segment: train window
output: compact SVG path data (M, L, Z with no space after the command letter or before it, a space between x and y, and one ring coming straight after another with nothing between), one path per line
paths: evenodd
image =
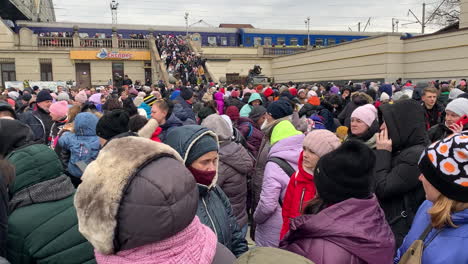
M291 38L290 41L290 45L293 46L297 46L298 44L298 39L296 38Z
M307 38L303 40L303 46L308 46L308 39Z
M342 39L341 38L340 43L344 43L348 41L346 39Z
M254 40L254 46L261 46L262 44L262 38L260 37L255 37Z
M252 45L252 38L250 37L246 37L245 42L246 42L245 45L250 46Z
M323 46L324 44L324 40L320 38L317 38L315 41L315 45L318 46Z
M221 42L221 46L227 46L228 44L227 37L220 37Z
M208 39L208 45L211 46L215 46L217 45L217 41L216 36L209 36Z
M336 43L336 39L328 39L328 45L330 46L331 45L335 45Z
M236 46L236 37L231 36L229 40L230 42L230 46Z
M277 45L285 45L285 38L283 37L278 37L277 40Z
M265 37L264 40L264 45L267 46L271 46L272 44L272 38L270 37Z

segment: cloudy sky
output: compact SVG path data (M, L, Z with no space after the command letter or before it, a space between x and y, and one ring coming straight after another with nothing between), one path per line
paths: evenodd
M180 0L172 0L163 2L154 0L119 0L118 22L128 24L145 24L185 26L184 13L189 12L189 25L201 20L216 27L221 23L242 23L251 24L257 28L288 29L305 29L304 18L311 16L311 30L329 30L358 31L357 22L361 22L363 30L367 21L371 16L370 26L367 27L367 31L392 31L392 18L398 19L400 32L420 32L422 27L418 24L403 25L415 21L414 17L408 14L408 9L412 9L415 14L420 18L422 13L422 0L387 0L383 1L369 0L324 0L320 1L306 0L285 1L281 0L239 0L235 1L203 0L194 1ZM58 21L90 22L97 23L112 23L109 6L110 0L53 0ZM428 9L433 8L440 0L428 0ZM426 32L431 32L439 28L432 25L427 27Z

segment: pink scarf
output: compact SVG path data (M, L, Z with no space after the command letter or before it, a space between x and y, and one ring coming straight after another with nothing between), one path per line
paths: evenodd
M180 264L211 264L216 253L217 241L216 235L206 226L202 224L196 215L191 224L181 232L167 239L155 243L132 249L118 252L114 255L104 255L95 251L96 260L98 264Z

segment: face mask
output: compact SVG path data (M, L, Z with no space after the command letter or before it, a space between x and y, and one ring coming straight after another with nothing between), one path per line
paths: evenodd
M216 171L203 171L190 167L189 166L189 170L193 175L197 183L204 185L209 186L212 184L213 180L216 175Z

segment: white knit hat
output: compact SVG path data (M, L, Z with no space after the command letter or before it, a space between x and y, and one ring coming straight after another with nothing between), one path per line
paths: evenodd
M468 99L464 98L457 98L449 103L446 108L446 112L448 110L453 112L459 116L461 117L465 115L468 115Z

